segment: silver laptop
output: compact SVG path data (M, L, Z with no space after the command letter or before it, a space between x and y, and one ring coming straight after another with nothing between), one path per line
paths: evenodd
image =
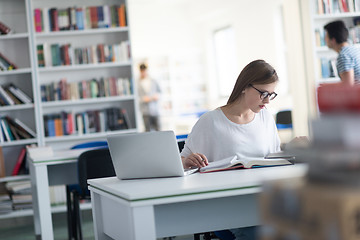
M155 178L158 177L172 177L189 175L198 169L193 169L190 171L184 171L175 135L173 131L159 131L157 132L151 132L127 134L108 135L107 139L112 160L116 174L119 179Z

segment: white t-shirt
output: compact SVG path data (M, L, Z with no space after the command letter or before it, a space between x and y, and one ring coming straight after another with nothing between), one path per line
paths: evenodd
M246 124L237 124L229 120L219 107L215 110L208 112L201 116L201 117L194 126L185 143L184 148L181 153L181 157L186 157L193 153L201 153L205 155L210 162L219 160L236 155L240 158L249 157L263 157L270 153L280 151L280 141L274 119L270 112L264 109L257 113L252 121Z

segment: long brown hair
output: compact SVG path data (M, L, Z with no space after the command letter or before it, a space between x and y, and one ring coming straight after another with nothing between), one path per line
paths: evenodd
M232 92L227 102L228 105L233 103L241 96L243 91L251 84L255 85L258 84L269 84L278 81L278 76L274 68L269 64L263 60L256 60L249 63L240 73L238 77Z

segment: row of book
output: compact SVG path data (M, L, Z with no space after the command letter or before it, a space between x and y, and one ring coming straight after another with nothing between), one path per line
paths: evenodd
M348 28L349 32L349 37L348 41L353 44L357 44L360 43L360 27L359 25L357 26ZM327 46L325 40L325 31L322 27L321 29L316 29L315 32L315 38L316 46L319 47L323 46Z
M78 82L72 82L68 83L66 78L61 79L59 82L55 82L48 84L41 85L41 97L43 102L53 101L85 99L94 98L116 96L124 96L131 95L132 93L130 82L129 78L122 78L108 77L105 78L85 80Z
M317 3L316 10L317 9L316 13L319 14L330 14L339 13L352 12L356 12L360 11L360 0L317 0L316 5Z
M32 98L30 97L18 87L11 83L5 86L0 86L0 105L3 106L13 105L22 104L28 104L33 102Z
M17 118L12 118L8 116L2 116L0 119L0 143L13 141L17 140L34 138L36 137L36 133L29 127Z
M13 70L18 68L17 65L10 60L4 55L1 52L0 55L0 70L3 71Z
M119 27L123 27L127 26L125 3L120 5L115 5L111 6L107 5L99 6L77 7L61 8L34 8L34 24L36 32L50 32L55 31L78 30L102 28Z
M55 114L44 115L45 135L49 137L72 135L80 135L98 132L102 132L118 130L127 129L131 128L131 124L126 109L122 108L109 108L101 110L91 110L83 112L74 113L74 112L63 112Z
M323 78L327 78L338 77L338 75L336 65L336 59L321 58L320 60L321 72L321 77Z
M74 48L69 44L52 44L50 45L46 43L37 45L38 67L60 66L64 65L85 64L111 62L124 62L130 60L130 50L129 41L123 41L118 44L107 45L103 44L99 44L86 47L82 47Z

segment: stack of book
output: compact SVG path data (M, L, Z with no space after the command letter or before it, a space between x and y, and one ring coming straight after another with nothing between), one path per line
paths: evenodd
M19 88L13 84L12 83L7 85L3 86L0 85L0 105L2 106L22 104L28 104L33 102L32 98Z
M4 214L8 213L12 211L12 202L9 194L5 186L5 183L1 182L0 185L0 214Z
M29 127L17 118L12 118L8 116L0 116L0 142L8 142L17 140L34 138L36 137L36 133Z
M0 55L0 70L3 71L13 70L18 68L17 65L16 65L4 55L1 52Z
M12 202L12 205L14 210L27 209L32 208L32 204L31 185L30 180L23 180L19 181L6 182L6 187L10 194Z

